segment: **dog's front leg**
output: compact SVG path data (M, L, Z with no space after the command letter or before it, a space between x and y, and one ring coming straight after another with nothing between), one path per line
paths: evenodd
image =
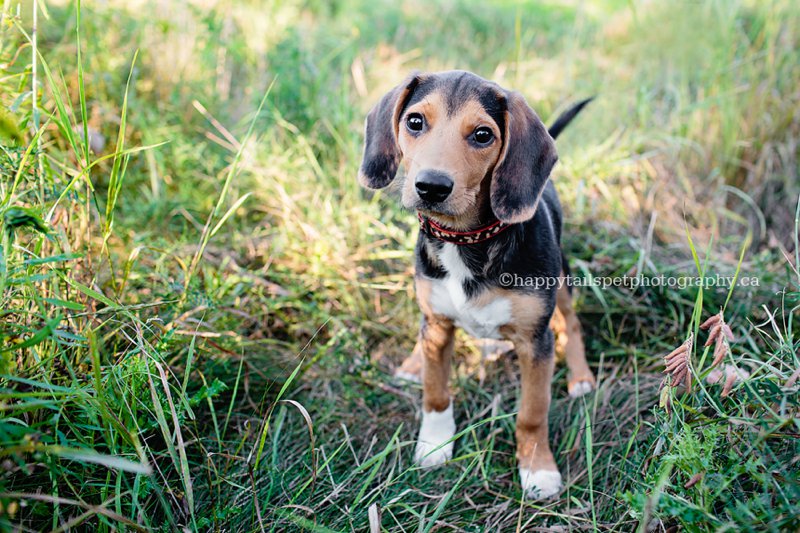
M521 374L520 406L516 424L517 455L522 488L528 498L543 499L556 495L561 489L561 477L548 442L548 414L551 397L551 387L554 365L554 335L548 327L531 338L526 336L515 340L515 347L518 355Z
M418 344L421 348L422 360L423 405L422 418L415 455L416 462L424 467L433 467L443 463L452 457L453 442L450 442L456 431L448 385L451 357L453 352L454 326L451 320L436 316L425 316L421 325Z

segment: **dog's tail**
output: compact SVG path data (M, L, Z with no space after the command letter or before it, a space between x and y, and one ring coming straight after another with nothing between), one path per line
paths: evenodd
M579 102L563 113L562 113L548 130L551 137L555 139L583 108L595 98L591 97Z

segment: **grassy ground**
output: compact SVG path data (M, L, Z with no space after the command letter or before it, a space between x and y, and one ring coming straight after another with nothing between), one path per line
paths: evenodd
M674 530L791 531L800 528L800 430L797 235L800 56L800 13L791 1L569 2L297 2L166 2L40 3L34 41L32 2L4 1L0 29L0 530L116 530L354 531ZM392 369L412 347L417 319L411 286L414 215L400 210L391 195L367 195L356 186L363 117L380 95L413 69L465 68L522 91L545 120L581 97L600 95L559 141L560 160L553 177L566 207L566 247L577 275L735 275L758 278L758 286L581 289L577 303L600 388L582 400L568 399L562 368L556 376L550 419L552 443L568 486L557 500L540 504L522 500L515 468L513 434L517 377L513 357L482 359L479 345L460 336L453 386L459 433L454 460L443 468L422 472L411 465L421 391L391 378ZM726 395L708 380L711 354L698 323L723 308L736 337L724 362L750 373ZM692 334L693 390L661 388L664 355Z

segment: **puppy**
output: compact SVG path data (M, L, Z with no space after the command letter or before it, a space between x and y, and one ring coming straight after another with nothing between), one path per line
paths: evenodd
M448 385L456 326L476 337L510 340L518 354L521 388L516 428L517 454L521 484L527 498L543 499L558 495L563 483L548 442L548 413L554 362L554 334L548 325L557 307L567 334L565 353L569 371L569 393L575 397L591 391L596 381L585 360L583 341L568 286L561 282L569 271L560 246L562 213L555 189L548 178L557 158L554 139L587 102L583 101L568 111L548 130L519 93L509 91L469 72L451 71L426 74L415 73L385 95L367 116L363 159L358 176L361 184L370 189L383 189L393 181L402 162L405 170L401 204L419 214L420 230L416 248L415 289L422 317L417 346L401 368L412 371L421 367L424 410L414 459L423 467L437 466L451 458L456 428Z

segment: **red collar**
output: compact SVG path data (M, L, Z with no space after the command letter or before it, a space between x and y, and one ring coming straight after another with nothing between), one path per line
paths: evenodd
M451 230L443 227L432 220L418 213L418 217L421 231L441 241L461 245L476 244L491 239L506 229L510 227L510 225L497 220L487 225L474 230L464 232Z

